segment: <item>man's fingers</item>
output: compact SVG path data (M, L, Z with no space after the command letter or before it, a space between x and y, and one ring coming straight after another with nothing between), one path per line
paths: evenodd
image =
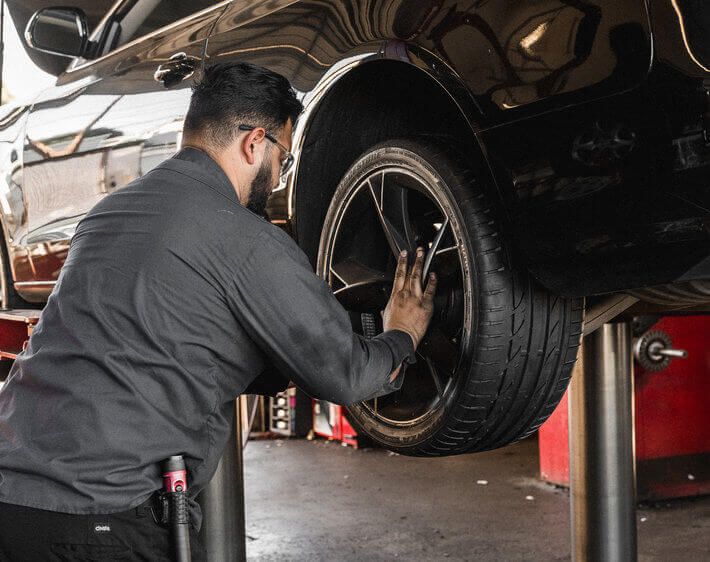
M436 291L437 278L435 273L430 273L428 277L428 281L424 293L423 298L426 300L432 300Z
M422 293L422 283L421 279L424 257L424 252L422 248L418 248L416 258L412 270L410 280L410 291L416 296L420 296Z
M400 254L398 258L398 262L395 274L392 293L393 294L403 289L405 285L407 270L407 253L404 249Z

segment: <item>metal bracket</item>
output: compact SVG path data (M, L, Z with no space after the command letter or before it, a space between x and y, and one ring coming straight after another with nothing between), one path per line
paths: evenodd
M626 294L614 294L589 307L585 312L585 321L582 334L586 337L606 323L609 322L637 303L640 299Z

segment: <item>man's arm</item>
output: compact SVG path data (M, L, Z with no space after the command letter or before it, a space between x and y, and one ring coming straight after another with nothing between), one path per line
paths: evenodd
M234 315L277 369L311 395L340 404L350 404L392 392L401 387L403 375L400 371L402 362L416 362L412 337L404 330L389 330L369 339L353 332L348 313L336 299L327 283L315 275L305 254L285 232L269 225L255 237L253 249L236 270L227 297Z

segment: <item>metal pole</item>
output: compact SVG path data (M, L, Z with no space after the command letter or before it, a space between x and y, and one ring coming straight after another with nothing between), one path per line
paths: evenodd
M200 537L207 550L209 562L242 562L246 560L246 552L244 506L244 496L242 431L242 401L238 398L235 403L235 421L234 428L213 478L198 498L203 514L203 521L200 533Z
M635 496L635 467L633 413L633 375L631 329L628 323L607 324L583 339L582 356L571 382L569 407L570 473L572 560L579 562L634 562L637 558Z

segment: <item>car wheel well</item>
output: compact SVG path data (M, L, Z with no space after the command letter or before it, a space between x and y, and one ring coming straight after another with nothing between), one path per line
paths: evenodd
M339 80L328 92L316 108L305 135L295 191L295 230L299 244L315 267L321 230L328 206L340 180L352 163L371 146L390 138L424 136L448 136L456 138L458 146L470 152L472 158L480 158L480 152L473 132L457 105L445 90L426 73L410 64L394 61L376 61L361 65Z

